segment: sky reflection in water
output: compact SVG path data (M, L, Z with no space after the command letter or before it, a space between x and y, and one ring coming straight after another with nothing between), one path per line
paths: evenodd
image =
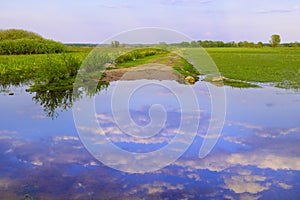
M206 132L210 116L210 100L208 91L204 82L199 82L194 86L198 96L201 117L199 131L193 143L185 154L178 160L169 166L155 172L142 174L129 174L120 172L105 166L90 155L81 142L77 134L74 124L71 110L60 113L59 117L53 120L47 117L43 110L39 105L32 102L32 95L19 88L14 96L1 94L0 103L2 114L0 132L0 199L21 199L25 194L29 194L36 199L116 199L135 198L158 199L162 198L181 199L297 199L300 195L300 94L292 91L267 87L256 89L234 89L226 86L227 104L227 118L221 137L212 152L204 159L198 159L198 152ZM158 134L152 139L141 139L137 141L133 138L122 134L115 126L109 109L110 103L107 99L109 94L114 86L113 82L106 91L101 91L96 98L97 120L109 131L107 135L115 144L128 151L147 152L164 147L175 135L172 130L177 127L180 120L180 115L177 111L178 103L172 95L160 88L147 88L136 93L135 98L130 101L131 114L134 121L141 125L146 125L149 121L148 110L153 101L153 95L161 97L155 101L162 104L168 109L167 132Z

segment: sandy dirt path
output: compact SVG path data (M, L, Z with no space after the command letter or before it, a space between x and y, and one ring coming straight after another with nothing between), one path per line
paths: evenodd
M128 68L114 69L105 71L106 75L102 80L105 81L112 82L110 81L125 80L136 80L140 79L157 80L174 80L180 83L185 83L185 80L183 76L176 71L170 66L169 66L162 64L154 63L150 63L148 64L142 65L135 67Z

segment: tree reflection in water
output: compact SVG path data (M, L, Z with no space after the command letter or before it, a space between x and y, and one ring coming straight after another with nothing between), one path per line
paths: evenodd
M72 108L73 102L80 99L85 95L92 97L98 93L102 90L107 88L109 86L109 82L99 81L96 89L93 87L89 87L89 84L87 84L83 87L79 88L80 87L74 87L74 89L72 85L58 86L57 87L51 86L34 86L29 89L25 90L31 94L35 93L32 100L43 107L43 109L47 116L53 119L58 117L59 114L58 109L62 112Z

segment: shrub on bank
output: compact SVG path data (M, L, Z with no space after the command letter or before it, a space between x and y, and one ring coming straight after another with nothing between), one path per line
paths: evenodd
M38 35L34 33L22 30L12 29L8 30L0 31L0 55L9 55L32 54L36 54L55 53L59 53L67 51L67 49L64 44L50 40L45 39Z
M64 52L67 50L65 46L61 43L50 40L43 39L18 39L16 40L8 40L0 41L0 55L9 55L30 54L36 54L55 53L59 53Z
M153 56L159 54L164 54L168 53L168 51L160 49L150 48L146 48L142 49L137 49L126 53L118 57L115 61L116 64L119 64L136 60L136 59L145 58L143 57Z

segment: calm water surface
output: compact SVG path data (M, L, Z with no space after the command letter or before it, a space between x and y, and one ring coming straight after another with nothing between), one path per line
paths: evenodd
M0 129L0 199L24 199L25 194L33 199L300 199L300 92L269 87L253 89L243 89L226 87L227 105L227 114L222 134L212 152L204 159L198 159L198 152L208 126L211 108L209 93L205 82L198 82L194 86L198 98L201 116L200 125L197 135L193 143L180 159L168 166L155 172L140 174L129 174L112 169L104 165L96 159L88 152L78 136L74 123L71 108L60 113L60 108L55 109L57 113L54 119L47 116L51 102L56 101L48 95L48 99L37 98L35 93L31 94L25 91L26 87L11 88L16 95L11 96L6 93L0 93L1 120ZM125 135L116 134L116 126L113 122L110 107L110 94L116 83L111 83L107 90L103 90L95 96L97 118L99 123L108 130L107 136L117 145L127 151L138 152L148 152L165 146L176 135L170 131L168 135L161 134L140 143ZM148 124L150 119L148 113L149 107L156 102L163 105L167 111L166 129L173 130L180 122L179 104L174 96L169 95L170 91L157 86L149 86L137 91L129 102L130 113L134 121L141 126Z

